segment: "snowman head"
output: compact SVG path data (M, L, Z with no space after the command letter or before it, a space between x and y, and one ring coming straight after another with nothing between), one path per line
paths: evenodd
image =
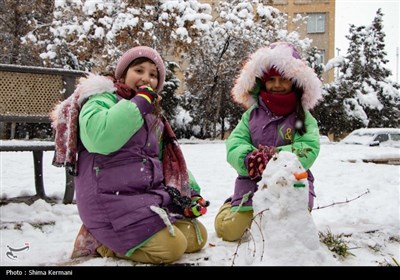
M303 167L295 154L290 152L284 151L275 154L268 163L262 175L262 180L258 183L260 188L270 187L274 186L285 187L293 187L297 188L304 187L307 183L307 172Z
M262 175L262 178L258 184L259 188L254 197L254 204L255 210L267 207L270 209L270 214L276 217L283 217L289 213L294 213L298 211L303 212L303 210L307 212L309 195L308 180L307 181L308 174L305 170L295 154L290 152L282 151L273 156L267 165Z

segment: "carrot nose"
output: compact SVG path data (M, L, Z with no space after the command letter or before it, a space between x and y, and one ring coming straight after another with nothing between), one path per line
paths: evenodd
M297 180L306 179L308 177L308 173L306 171L304 172L298 173L294 173L294 175Z

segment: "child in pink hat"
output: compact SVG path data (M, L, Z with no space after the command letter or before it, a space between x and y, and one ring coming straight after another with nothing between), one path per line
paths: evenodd
M71 174L75 175L76 201L80 217L83 223L75 243L73 257L99 254L104 257L116 257L144 263L156 264L169 263L179 260L184 253L197 252L203 248L207 240L207 230L196 218L205 214L209 203L200 196L200 188L191 173L187 170L184 157L169 123L161 114L159 108L159 94L162 90L165 80L165 69L163 60L157 51L150 47L137 46L124 53L117 64L114 78L90 74L87 78L81 79L73 95L57 107L53 113L53 125L56 130L56 150L54 161L55 166L65 166Z

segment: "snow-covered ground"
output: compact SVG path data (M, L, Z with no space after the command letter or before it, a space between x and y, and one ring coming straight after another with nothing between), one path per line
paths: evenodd
M315 179L316 194L315 207L322 207L312 211L312 217L318 231L324 233L343 234L343 240L347 242L352 254L345 259L332 255L333 265L344 266L366 266L395 265L394 259L400 262L400 201L399 197L400 179L400 165L365 163L362 159L392 157L400 157L400 149L385 147L376 147L323 143L319 157L312 168ZM71 261L70 257L75 237L81 224L76 205L50 204L38 199L32 206L12 203L1 207L1 266L61 266L68 265L91 266L124 266L139 265L128 261L108 258L83 259ZM205 141L201 142L181 141L188 167L192 171L202 188L202 195L211 202L207 214L199 219L207 226L209 236L207 246L200 252L186 255L177 263L188 263L201 266L262 265L272 265L265 260L250 258L248 250L241 250L253 242L250 237L241 244L225 242L216 237L213 224L216 213L223 202L232 192L236 173L226 162L225 147L221 141ZM1 152L0 157L1 188L0 193L2 197L10 197L34 194L33 162L31 152ZM62 199L64 192L64 170L51 165L53 152L44 152L44 182L47 195ZM274 248L274 255L283 258L292 251L287 248ZM333 203L344 202L354 200L324 208ZM304 227L298 226L298 232L302 231ZM11 252L10 248L23 250ZM322 248L327 250L325 245L321 244ZM294 265L303 265L299 262ZM309 264L305 259L304 264Z

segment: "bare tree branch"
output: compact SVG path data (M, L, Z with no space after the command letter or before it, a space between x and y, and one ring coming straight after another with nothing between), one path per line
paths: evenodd
M363 196L371 192L369 190L368 188L367 191L360 195L354 198L349 200L347 198L346 201L336 202L334 202L328 205L323 206L319 206L315 208L311 209L314 210L316 210L325 208L340 204L348 203L357 199L358 199Z
M261 253L261 260L262 260L264 253L265 244L265 240L262 229L260 223L255 220L258 217L260 217L260 222L263 217L264 212L269 210L269 208L267 208L259 212L252 218L252 222L249 228L246 229L239 240L232 260L232 265L233 267L235 263L235 259L238 254L238 252L239 248L244 240L244 236L248 233L249 233L253 242L254 247L253 256L255 256L256 250L256 244L255 239L251 231L251 226L254 222L257 226L257 227L260 232L262 238L263 250Z

